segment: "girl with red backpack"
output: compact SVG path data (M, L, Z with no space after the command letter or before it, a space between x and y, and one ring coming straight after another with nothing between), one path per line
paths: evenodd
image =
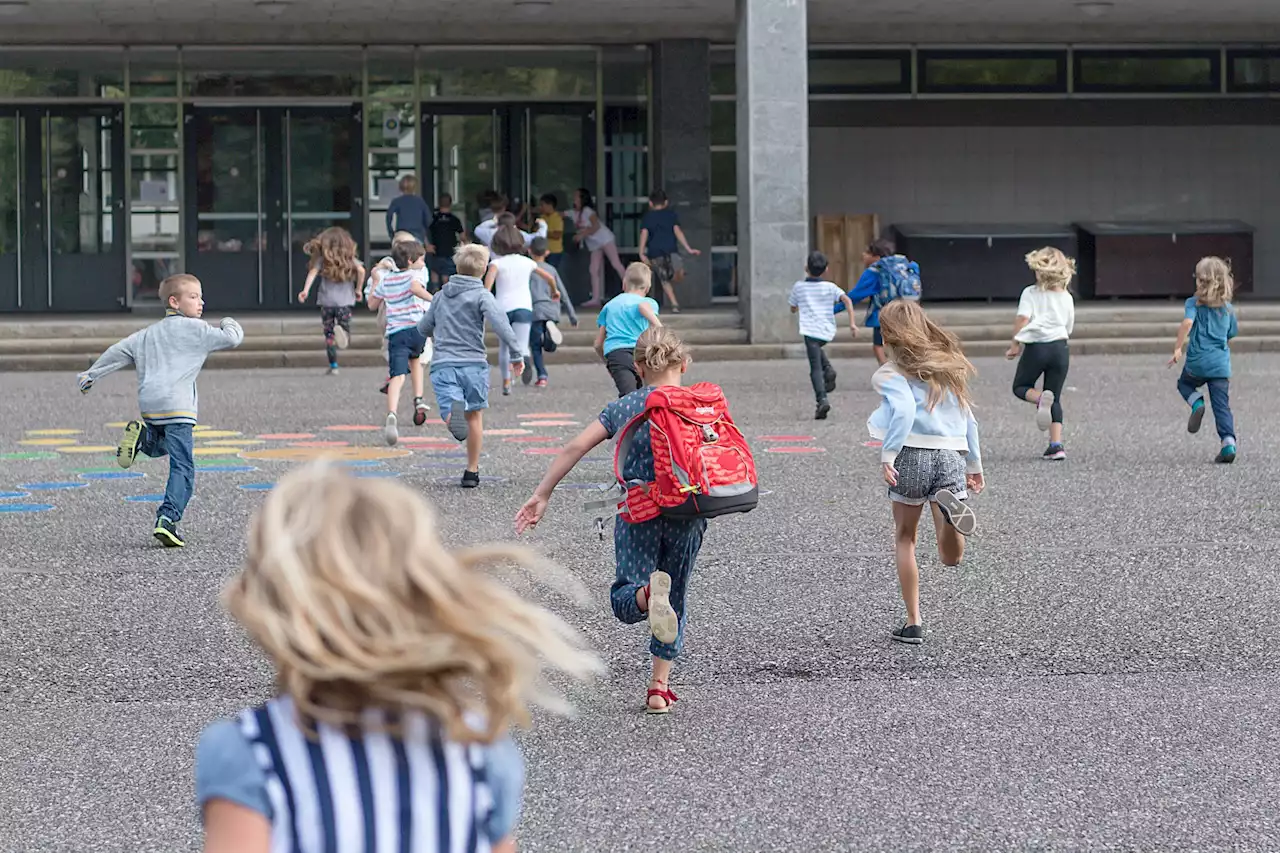
M690 357L684 344L668 327L653 326L640 335L633 354L643 387L609 404L598 417L562 450L515 520L517 534L535 527L543 517L554 489L584 456L601 443L616 436L615 473L626 490L615 525L616 578L610 590L613 615L626 624L648 621L651 633L652 675L647 691L646 712L667 714L677 699L668 682L673 663L682 650L687 587L709 517L754 509L757 493L755 467L744 439L729 415L720 388L707 383L681 388Z

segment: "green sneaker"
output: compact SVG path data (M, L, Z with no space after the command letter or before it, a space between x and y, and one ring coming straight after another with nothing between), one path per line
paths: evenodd
M122 437L118 445L116 453L117 464L124 469L130 468L136 458L138 445L145 427L142 421L134 420L127 423L124 428Z
M161 516L157 520L153 535L166 547L172 548L185 546L185 542L180 536L177 530L176 523L165 517Z

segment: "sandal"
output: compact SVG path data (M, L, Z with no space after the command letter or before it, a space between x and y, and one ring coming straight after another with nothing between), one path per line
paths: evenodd
M646 701L646 713L655 715L666 714L670 712L673 705L678 699L675 693L666 686L668 682L655 680L650 683L664 686L658 688L650 687L647 692ZM655 697L662 699L665 704L659 708L653 707L649 701Z

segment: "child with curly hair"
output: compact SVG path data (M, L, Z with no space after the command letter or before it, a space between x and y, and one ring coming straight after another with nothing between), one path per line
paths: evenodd
M317 303L320 308L330 375L338 374L337 352L349 345L352 308L361 298L361 284L365 275L364 265L357 259L357 246L349 233L341 227L333 226L323 231L304 245L304 251L310 259L308 271L303 290L298 295L299 302L305 304L318 277Z
M1217 257L1204 257L1197 265L1195 273L1196 293L1184 302L1184 319L1179 328L1174 351L1168 363L1169 368L1179 363L1186 345L1186 359L1176 387L1191 408L1187 431L1194 434L1199 430L1205 413L1204 393L1200 388L1207 386L1221 448L1214 462L1232 464L1237 456L1235 428L1229 397L1231 366L1229 341L1238 334L1238 320L1232 301L1234 282L1229 262Z
M1050 443L1042 457L1050 461L1063 461L1066 457L1063 441L1063 412L1061 400L1069 366L1069 339L1074 327L1074 300L1069 288L1076 269L1075 261L1056 248L1046 247L1027 254L1025 260L1036 277L1036 283L1025 288L1021 295L1014 324L1014 337L1005 357L1010 359L1020 357L1013 382L1013 392L1016 397L1036 406L1035 421L1041 431L1049 430ZM1035 386L1042 376L1043 380L1040 391Z

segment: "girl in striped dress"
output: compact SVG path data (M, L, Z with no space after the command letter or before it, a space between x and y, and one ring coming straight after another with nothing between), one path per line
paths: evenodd
M322 462L284 476L251 525L246 565L224 590L225 606L275 665L276 697L205 729L196 752L196 790L205 830L204 853L372 853L403 850L424 853L512 852L523 784L523 759L508 733L512 726L528 726L532 704L563 712L568 705L544 680L546 666L581 678L601 668L572 627L483 573L487 563L539 566L525 550L498 546L450 552L439 542L433 513L416 493L391 481L356 478Z

